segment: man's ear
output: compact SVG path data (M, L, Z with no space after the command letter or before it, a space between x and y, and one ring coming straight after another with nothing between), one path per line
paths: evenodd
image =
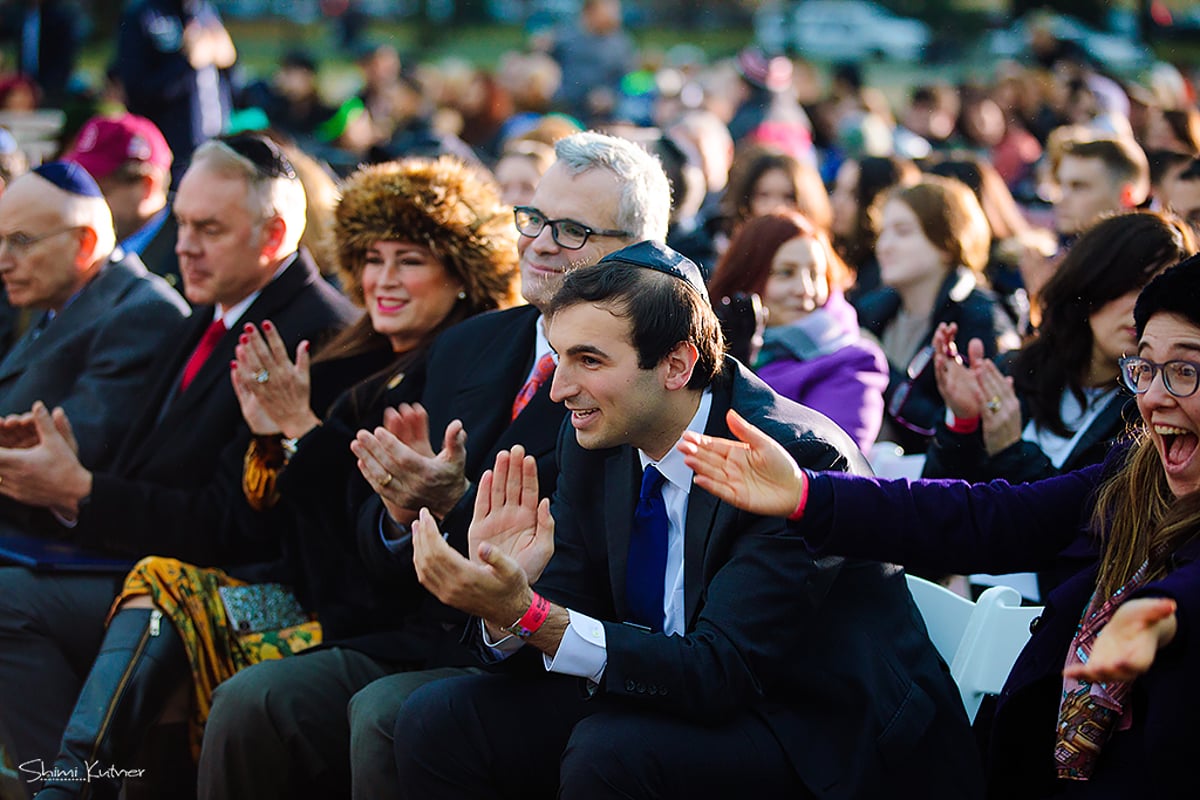
M93 265L92 264L95 259L95 252L98 240L96 232L92 228L84 226L79 229L80 238L79 241L79 246L76 252L75 261L77 267L83 272Z
M279 251L286 234L286 224L282 216L276 215L263 223L262 232L262 240L260 251L262 257L269 261L277 259L280 255Z
M680 342L662 358L660 366L663 370L664 386L669 390L678 390L686 387L691 378L698 359L698 350L695 345L689 342Z

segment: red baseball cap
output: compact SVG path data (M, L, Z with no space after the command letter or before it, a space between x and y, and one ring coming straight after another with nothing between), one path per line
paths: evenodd
M94 117L87 121L81 130L71 150L62 159L74 162L86 169L97 181L106 178L127 161L146 162L165 171L170 169L173 157L163 135L154 123L143 117L127 113L114 117Z

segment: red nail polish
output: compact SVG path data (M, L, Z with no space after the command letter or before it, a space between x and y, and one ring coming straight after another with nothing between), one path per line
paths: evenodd
M240 336L239 340L241 344L247 344L248 342L248 338L250 338L246 335L244 334Z
M266 330L271 330L273 326L271 322L269 321L264 321L262 324L263 329Z

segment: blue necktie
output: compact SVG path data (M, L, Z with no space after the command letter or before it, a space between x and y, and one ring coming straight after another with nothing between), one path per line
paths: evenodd
M664 477L654 466L647 466L644 471L640 495L635 512L627 562L626 593L632 621L658 632L663 629L664 615L664 590L668 536L668 519L662 493Z

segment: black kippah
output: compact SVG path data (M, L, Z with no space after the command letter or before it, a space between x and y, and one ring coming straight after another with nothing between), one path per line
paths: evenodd
M103 194L92 176L81 166L72 162L55 161L42 164L31 171L68 193L85 197L102 198Z
M618 263L659 271L689 283L707 300L708 295L701 270L696 264L685 256L661 243L650 241L642 241L610 253L600 260L597 264Z

